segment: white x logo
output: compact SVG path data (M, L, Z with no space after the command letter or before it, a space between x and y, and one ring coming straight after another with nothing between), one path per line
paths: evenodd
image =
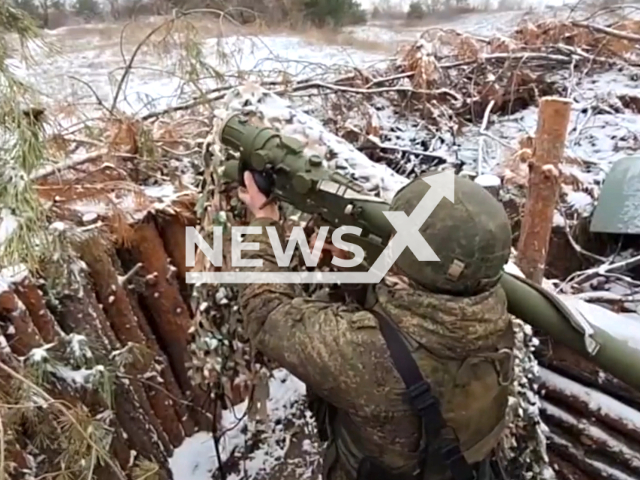
M419 230L444 196L452 202L454 201L454 176L453 171L446 171L437 175L422 178L431 187L409 217L405 212L397 211L383 212L396 230L396 234L368 272L369 275L373 275L380 281L407 246L419 261L439 261L439 258L421 234Z

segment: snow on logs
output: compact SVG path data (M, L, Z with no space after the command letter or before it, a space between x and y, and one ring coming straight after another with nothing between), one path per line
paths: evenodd
M27 367L37 365L50 371L57 381L46 385L47 392L53 398L73 404L83 404L94 417L110 410L115 413L111 426L115 430L110 452L125 473L141 459L151 460L160 467L160 479L170 476L168 460L175 448L198 430L211 431L214 427L205 392L191 384L186 367L189 360L187 345L192 316L181 292L184 286L184 246L184 219L164 213L160 221L150 214L135 226L132 241L118 250L94 235L77 248L78 262L73 271L82 278L81 282L53 303L46 301L43 287L29 276L2 284L0 291L0 362L19 371L21 358ZM94 389L97 375L105 373L105 366L118 369L109 399ZM120 476L108 468L96 478L116 478ZM23 452L17 449L14 464L22 465ZM0 371L5 387L10 379ZM133 275L126 275L133 265L136 269ZM163 227L157 229L156 220Z
M189 377L187 365L191 362L188 350L188 341L191 318L188 308L181 295L179 284L175 277L171 262L168 257L162 239L153 219L149 217L135 226L133 242L129 250L133 261L143 264L143 272L146 273L142 295L145 304L151 314L154 327L165 347L169 361L174 372L179 386L189 399L197 424L201 429L212 431L213 421L207 409L210 404L207 394L197 385L193 385Z
M549 429L547 444L552 465L561 480L587 479L600 480L626 480L640 478L640 411L624 402L619 400L597 388L598 384L608 385L607 375L600 371L589 381L575 381L558 372L564 369L553 358L556 352L554 346L554 354L546 363L548 368L540 368L540 375L542 396L541 411L543 420ZM635 392L636 398L640 398L640 393ZM561 351L560 357L568 352Z
M147 348L146 352L137 352L139 361L133 362L133 374L143 376L143 386L152 409L173 447L179 446L185 438L183 430L169 393L162 386L162 377L167 368L166 359L151 341L143 333L138 323L146 322L146 318L138 319L134 314L127 293L119 280L118 274L109 255L110 246L97 237L92 237L83 244L80 257L88 266L95 288L96 294L114 332L121 345L139 345Z

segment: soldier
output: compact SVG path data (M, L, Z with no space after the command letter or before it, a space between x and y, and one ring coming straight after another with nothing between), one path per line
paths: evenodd
M393 266L401 275L391 276L370 289L365 303L323 301L305 297L297 284L250 284L241 286L240 303L248 334L256 348L304 382L316 398L312 403L321 440L328 440L323 465L323 480L445 480L491 479L497 477L494 450L503 431L513 366L513 332L504 292L498 283L511 249L511 232L508 218L500 203L480 186L470 180L455 177L455 201L442 200L419 231L440 258L439 262L419 262L407 247ZM278 206L267 203L249 172L245 172L245 185L238 195L255 217L251 226L275 226L283 242ZM397 192L390 209L410 214L430 187L421 179L416 179ZM260 258L263 263L256 271L280 271L265 229L259 235L247 235L245 242L260 242L260 249L242 255L246 258ZM325 253L344 256L335 246L328 245Z

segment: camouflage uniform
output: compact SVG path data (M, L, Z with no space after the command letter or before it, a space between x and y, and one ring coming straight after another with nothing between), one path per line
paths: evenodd
M331 436L324 459L324 479L329 480L355 480L358 463L363 455L374 457L395 473L408 473L415 470L421 445L421 425L403 399L405 388L393 365L375 317L357 304L304 297L298 285L284 284L250 284L241 287L240 304L248 334L257 349L299 378L316 394L332 406L324 418ZM478 295L464 297L430 293L409 279L407 286L390 286L388 280L374 287L379 300L402 330L410 337L409 346L416 361L440 400L444 418L457 434L466 459L471 464L485 459L495 447L503 428L508 398L508 385L511 379L513 334L504 292L497 283ZM254 271L280 271L265 229L261 235L247 235L245 242L259 242L260 249L244 253L243 258L262 258L263 265ZM450 479L445 467L437 462L429 462L424 479ZM260 219L253 222L254 226L276 226L282 242L285 235L276 221Z

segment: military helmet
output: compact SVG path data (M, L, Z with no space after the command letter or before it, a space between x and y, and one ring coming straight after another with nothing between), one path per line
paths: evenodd
M509 219L501 203L480 185L466 178L454 176L454 203L446 198L442 198L419 231L441 261L419 261L409 248L405 248L394 264L413 281L432 292L453 295L476 295L490 289L498 283L504 265L508 262L511 246L511 231ZM391 211L402 211L410 215L431 187L423 178L436 174L430 173L413 180L396 193L391 204Z

